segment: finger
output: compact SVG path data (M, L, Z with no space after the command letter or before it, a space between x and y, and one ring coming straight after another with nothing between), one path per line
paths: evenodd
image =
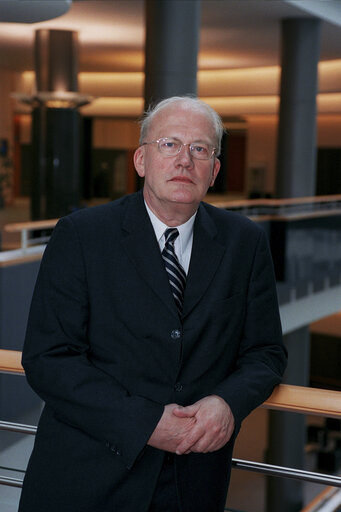
M206 443L204 446L201 439L197 446L192 447L192 450L201 449L204 453L209 452L215 451L220 449L230 440L234 430L234 425L229 425L227 429L224 429L218 432L216 431L209 434L205 439Z
M224 447L225 442L221 441L219 442L215 440L213 441L207 436L203 436L202 438L198 440L198 442L191 446L190 450L194 453L207 453L219 450L223 445Z
M198 407L196 405L193 405L184 407L179 406L175 407L172 411L173 414L178 417L182 418L195 416L198 411Z
M225 441L219 440L219 441L215 439L213 440L208 436L203 436L202 438L198 440L198 442L191 446L191 452L196 453L206 453L215 451L221 448L225 443Z
M233 432L233 425L230 425L226 428L222 426L218 428L217 424L206 424L202 425L198 420L197 427L202 426L203 431L205 435L201 436L196 443L192 444L191 451L205 453L215 451L223 447L229 440Z
M194 446L204 434L205 433L201 430L196 430L193 428L189 434L177 445L176 449L176 453L179 455L185 454L187 452L191 452L192 450L192 446Z
M226 438L223 439L219 438L220 439L215 439L210 441L208 440L207 439L205 445L200 445L200 443L198 443L198 447L194 446L193 449L196 449L201 450L202 453L207 453L216 451L220 449L227 443L228 439Z
M175 453L178 455L182 455L191 453L193 451L192 449L192 445L189 443L182 442L181 444L176 447Z

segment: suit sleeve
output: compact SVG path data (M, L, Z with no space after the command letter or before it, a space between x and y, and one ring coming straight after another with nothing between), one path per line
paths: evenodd
M130 469L148 440L163 412L163 406L139 396L130 396L115 378L94 366L91 360L91 348L88 341L87 330L90 312L86 270L82 248L71 217L64 217L57 225L43 257L32 300L23 353L23 364L29 384L53 411L56 418L84 432L91 437L112 448L115 453L121 456L125 466Z
M214 393L222 397L229 405L234 415L237 431L243 419L254 409L263 403L270 395L276 385L280 383L286 366L287 352L283 343L277 296L276 285L271 255L265 233L261 230L255 250L247 296L246 309L243 333L240 342L238 355L234 371L215 389Z

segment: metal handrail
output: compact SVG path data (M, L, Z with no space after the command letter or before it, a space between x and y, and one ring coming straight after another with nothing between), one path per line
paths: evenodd
M37 427L33 425L29 425L18 423L8 422L4 421L0 421L0 430L10 431L13 432L27 434L35 435L37 431Z
M280 476L293 479L306 481L341 488L341 477L322 473L313 472L275 465L238 459L232 459L232 465L237 469L241 469L253 472L258 472L270 476Z
M287 385L282 384L276 387L269 399L264 402L261 407L278 410L307 414L313 414L328 417L341 418L341 392ZM283 477L302 480L341 488L341 477L326 474L310 472L293 468L271 465L263 463L238 459L232 459L232 464L234 468L263 473L267 475ZM21 352L0 349L0 372L23 375L25 371L21 365ZM0 421L0 430L10 431L20 433L35 435L37 430L36 426L10 422ZM0 484L17 487L22 487L22 479L0 476Z
M312 472L281 466L271 465L263 463L232 458L232 464L233 468L243 470L260 473L269 476L274 476L287 478L336 487L341 488L341 477L320 473ZM1 476L0 474L0 485L3 485L22 488L23 483L23 479Z
M0 476L0 485L5 485L7 486L21 488L23 484L23 480L18 478L14 478L10 477Z
M236 469L240 469L254 472L258 472L270 476L279 476L288 478L337 487L341 488L341 477L327 474L313 472L263 463L233 458L232 461L232 466ZM37 431L37 427L32 425L28 425L10 422L0 421L0 430L4 430L19 433L35 435ZM0 484L18 487L21 487L23 479L4 477L0 476Z
M298 480L306 481L341 488L341 477L322 473L313 472L275 465L233 458L232 461L232 465L235 469L244 470L261 473L270 476L283 477ZM4 430L35 435L37 430L36 426L0 421L0 430ZM23 479L18 478L6 477L0 475L0 484L9 486L22 487Z

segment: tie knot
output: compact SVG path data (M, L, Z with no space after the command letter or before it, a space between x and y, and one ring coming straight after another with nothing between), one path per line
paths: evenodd
M179 234L179 232L177 228L167 228L164 233L165 239L165 243L173 243L178 236Z

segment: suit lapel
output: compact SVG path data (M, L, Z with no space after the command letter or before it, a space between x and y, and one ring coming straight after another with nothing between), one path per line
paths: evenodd
M122 244L132 262L143 280L152 288L155 293L166 305L171 310L174 315L178 317L178 313L175 304L169 285L168 279L154 231L144 204L142 190L135 195L131 196L122 223L122 227L125 232Z
M193 244L189 269L185 291L183 313L183 317L187 315L195 306L202 297L210 284L215 274L222 257L225 251L225 247L216 240L217 231L216 226L202 204L201 204L198 210L194 226L193 239Z

